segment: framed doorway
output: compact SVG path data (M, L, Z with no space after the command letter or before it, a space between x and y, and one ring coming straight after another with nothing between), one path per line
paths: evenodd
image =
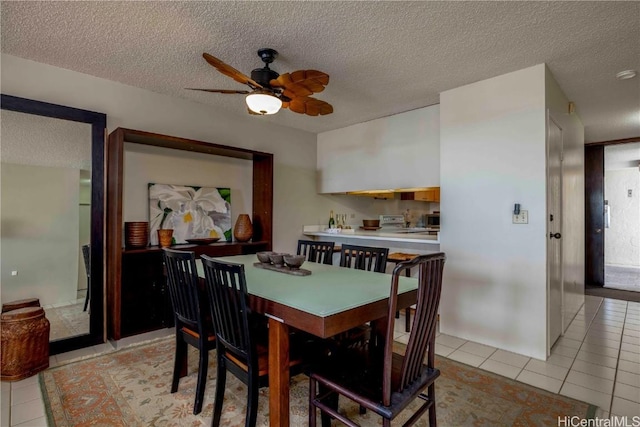
M607 236L608 219L613 212L606 213L606 198L613 195L607 195L605 178L607 167L605 161L607 150L622 148L634 144L640 143L640 137L630 139L593 143L585 145L585 283L585 293L595 295L634 301L640 301L640 293L609 288L605 286L606 282L605 273L605 261L611 262L611 249L608 257L606 252L607 240L611 243L611 235ZM616 210L613 220L620 221L620 207L608 206L612 210ZM638 159L631 159L635 164L635 172L638 173L637 166ZM632 194L629 198L633 197L636 201L640 194Z

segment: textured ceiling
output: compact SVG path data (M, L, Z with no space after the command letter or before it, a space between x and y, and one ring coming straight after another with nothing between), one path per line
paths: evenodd
M91 124L27 114L6 110L0 110L0 132L2 136L2 143L0 147L0 157L3 163L9 163L40 166L71 168L85 170L91 170L91 145L86 142L91 140Z
M622 82L613 77L621 70L640 69L640 2L379 2L266 2L77 2L1 2L1 46L4 53L211 105L247 116L247 120L261 120L317 133L437 103L440 92L545 62L567 95L574 102L585 126L585 138L589 142L640 136L640 77ZM267 117L248 117L242 95L199 93L185 90L186 86L245 90L246 87L219 73L201 58L206 51L248 75L252 69L263 66L255 51L269 46L281 52L272 68L281 73L301 69L318 69L332 76L327 89L315 96L334 105L334 114L313 118L286 111Z

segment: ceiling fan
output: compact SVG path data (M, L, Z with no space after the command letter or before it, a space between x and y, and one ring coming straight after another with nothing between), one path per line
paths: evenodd
M205 89L191 88L186 89L207 92L229 94L247 94L246 101L249 113L261 115L275 114L281 108L287 108L296 113L314 116L329 114L333 112L333 107L327 102L311 97L312 94L322 92L329 81L329 75L323 72L315 70L300 70L280 75L268 67L277 57L278 51L268 48L258 50L258 55L266 65L262 68L254 69L251 73L251 78L215 57L207 53L203 53L204 59L221 73L240 83L245 84L252 90Z

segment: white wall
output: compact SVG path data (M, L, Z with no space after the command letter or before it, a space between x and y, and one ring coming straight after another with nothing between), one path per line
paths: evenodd
M323 199L316 194L316 136L310 133L271 124L268 117L248 116L236 116L209 106L179 98L171 97L83 74L2 54L1 69L2 93L106 113L109 131L123 127L274 153L274 250L289 250L301 236L302 225L313 223L319 210L324 210ZM318 120L313 117L304 117L305 120ZM287 110L280 114L293 114ZM241 97L235 101L243 102Z
M532 67L441 93L440 115L441 187L441 209L446 212L441 225L441 248L447 255L440 311L442 332L540 359L546 359L547 308L546 302L545 76L545 65ZM528 210L529 222L526 226L512 224L513 203L521 203L521 209Z
M318 134L318 193L332 193L363 190L373 190L418 187L439 187L439 105L434 105Z
M239 214L252 212L252 162L247 160L208 155L186 151L168 149L137 144L125 143L124 164L124 181L126 185L123 192L123 221L149 221L149 196L148 183L218 187L231 188L231 221L232 228ZM157 244L157 237L151 235L150 244Z
M629 266L640 267L640 174L637 168L626 168L628 169L605 170L605 198L608 202L610 213L610 227L605 229L605 264L610 265ZM628 190L632 190L632 196L628 197Z

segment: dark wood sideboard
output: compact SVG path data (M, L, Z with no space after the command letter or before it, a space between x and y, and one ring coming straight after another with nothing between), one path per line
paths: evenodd
M135 130L118 128L109 135L107 149L107 224L106 237L107 331L108 338L116 340L131 335L171 326L173 322L173 314L166 287L162 264L162 253L159 247L132 249L124 248L123 235L122 197L123 191L124 143L134 143L241 159L251 161L253 166L252 211L253 235L252 241L244 243L236 242L219 242L208 245L174 245L175 249L195 251L196 255L224 256L246 254L272 249L273 189L273 154Z

